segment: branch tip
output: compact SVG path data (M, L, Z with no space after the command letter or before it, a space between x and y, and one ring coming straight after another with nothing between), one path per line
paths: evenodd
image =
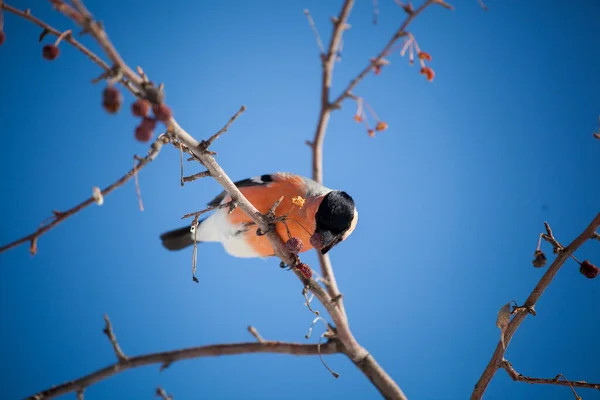
M265 342L264 338L260 335L256 328L252 326L248 326L248 328L247 328L249 332L258 342L263 343Z
M122 363L128 361L128 358L123 352L119 345L113 330L112 324L107 314L105 314L104 317L105 324L105 328L103 329L103 333L107 336L113 348L113 350L119 362Z

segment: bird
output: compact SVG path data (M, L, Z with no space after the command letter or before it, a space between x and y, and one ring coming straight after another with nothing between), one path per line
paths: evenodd
M301 249L297 249L298 253L317 248L322 254L326 254L334 247L348 238L355 229L358 221L358 214L353 198L344 191L330 189L311 179L287 172L278 172L240 180L234 183L242 193L262 214L266 214L283 195L283 200L275 210L275 229L284 241L294 238L302 243ZM260 234L251 219L239 208L232 209L226 206L232 199L224 190L208 203L208 207L220 207L209 216L199 222L193 230L189 225L163 233L160 238L164 247L170 251L182 250L195 243L210 242L220 242L229 255L239 258L261 258L274 256L274 251L267 237Z

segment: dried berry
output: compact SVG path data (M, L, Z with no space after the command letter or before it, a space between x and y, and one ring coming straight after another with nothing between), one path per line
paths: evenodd
M362 121L363 120L361 115L360 114L356 114L354 117L354 119L357 123L361 123Z
M534 259L532 262L534 267L539 268L543 267L546 263L546 259L547 261L545 254L539 249L534 252Z
M165 104L163 103L159 103L161 104L157 104L153 105L153 111L155 118L159 121L166 123L171 119L172 115L171 109Z
M435 75L435 74L432 68L426 66L422 68L421 67L420 73L426 76L426 77L428 81L432 81L434 79Z
M152 118L144 117L140 123L135 130L135 136L138 141L145 142L149 141L152 137L156 125L156 121Z
M295 268L299 270L305 279L307 279L307 280L312 278L312 270L307 264L303 263L300 263L296 265Z
M131 108L132 114L137 117L147 117L149 113L150 109L150 104L147 100L143 99L138 99L132 104Z
M388 124L387 123L383 121L378 121L376 125L376 131L383 131L387 129L388 128Z
M323 248L324 246L324 241L323 236L320 232L316 232L311 236L310 241L310 243L312 247L319 250Z
M285 244L286 250L291 253L296 254L300 253L301 252L304 245L301 239L295 236L288 239Z
M59 48L57 46L49 44L50 45L45 45L43 48L43 58L47 59L48 60L53 60L57 58L60 52Z
M3 30L0 30L0 47L5 41L5 37L6 39L5 32Z
M367 132L370 137L374 137L375 135L375 130L371 129L367 129L369 130Z
M589 260L584 260L581 264L580 269L580 273L584 275L586 277L590 279L592 279L599 275L600 270L597 266L593 265Z
M418 55L419 59L426 61L431 61L432 59L428 52L419 52Z
M112 86L109 86L104 89L102 96L102 100L103 98L102 104L105 110L109 113L113 114L117 112L120 108L123 99L121 94L118 89Z

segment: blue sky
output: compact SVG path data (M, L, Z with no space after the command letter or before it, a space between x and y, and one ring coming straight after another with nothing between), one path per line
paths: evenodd
M348 101L332 118L325 144L325 183L353 195L361 217L355 233L331 254L355 336L413 399L466 399L496 346L500 334L495 324L497 310L510 299L522 303L544 272L530 265L543 221L549 221L558 239L568 244L598 212L598 165L600 143L592 138L600 111L600 31L598 2L488 1L489 11L484 13L474 0L455 2L455 12L432 6L410 26L422 49L432 54L436 78L431 84L396 53L380 76L369 75L356 90L391 128L373 139L352 119L356 105ZM190 252L169 253L160 246L158 234L181 225L180 215L202 208L220 189L216 181L204 180L179 187L179 153L168 147L139 176L145 211L139 212L133 181L106 198L104 206L87 209L40 238L38 255L31 257L26 245L0 255L0 356L1 392L12 400L90 372L115 361L111 348L102 332L104 312L110 316L123 350L130 355L206 344L252 340L246 325L254 325L266 339L302 342L313 317L302 304L301 285L292 274L279 269L277 260L244 260L229 257L218 244L199 247L198 285L190 280ZM90 0L86 4L102 20L125 59L166 85L167 99L180 123L199 139L216 132L243 103L249 109L216 144L219 162L234 180L276 171L311 175L310 152L303 142L313 136L319 108L320 68L317 47L302 10L309 8L325 40L342 1L290 1L154 2L122 1L117 9L106 1ZM3 136L0 164L2 222L0 244L30 232L55 209L66 209L90 195L92 186L104 187L131 167L133 153L145 154L147 146L133 140L134 119L127 110L109 117L100 106L101 87L88 84L100 70L72 48L62 45L60 57L52 63L42 59L37 28L11 15L5 15L6 42L0 49L1 124ZM327 356L327 361L342 377L335 381L315 357L302 358L284 355L246 355L179 362L161 373L156 365L127 372L88 388L86 398L150 399L159 384L179 399L379 398L367 379L343 356ZM600 281L581 277L576 262L568 261L537 306L538 316L525 320L505 356L525 375L599 381L600 342L597 338ZM338 93L392 35L405 15L391 0L380 1L379 25L372 26L372 1L358 0L352 13L341 62L336 65L333 94ZM568 399L570 388L514 383L500 370L490 385L485 399ZM17 0L8 4L26 8L62 30L73 27L46 3ZM587 243L577 256L600 264L600 243ZM586 399L600 398L600 393L582 389L578 393ZM199 165L185 164L187 173L200 171ZM317 257L310 253L305 260L315 267Z

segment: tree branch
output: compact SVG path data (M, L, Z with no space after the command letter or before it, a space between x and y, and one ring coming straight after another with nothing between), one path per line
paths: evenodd
M161 364L161 371L177 361L206 357L259 353L272 353L296 355L301 356L339 353L341 350L336 339L332 339L321 345L313 344L303 344L273 341L263 341L212 345L187 348L176 350L154 353L132 357L125 357L120 349L112 331L110 320L105 316L106 327L104 333L108 329L111 334L107 334L118 357L117 362L80 378L57 385L28 397L27 400L35 400L48 399L74 392L81 392L91 385L127 370L153 364Z
M65 211L53 211L53 215L49 223L42 222L41 226L34 232L12 242L0 247L0 253L30 241L30 252L34 255L37 251L37 242L39 237L70 217L91 205L97 203L97 198L93 195L84 201ZM163 145L169 142L167 135L160 135L151 146L146 156L139 159L138 164L116 181L105 188L100 192L102 196L105 196L123 185L135 175L141 169L157 157ZM3 6L10 7L4 3Z
M515 381L533 384L547 384L573 387L586 388L590 388L600 390L600 383L590 383L583 381L570 381L565 379L560 381L560 378L565 376L560 374L553 378L537 378L525 376L519 373L513 368L511 363L504 358L501 363L501 367L506 370L509 376Z
M578 237L570 244L565 248L561 250L552 264L544 274L527 299L523 306L527 309L534 309L535 305L546 289L550 284L560 269L576 250L592 237L593 233L600 227L600 212ZM471 400L480 400L496 372L502 365L506 348L499 342L492 357L478 381L471 396ZM507 348L516 331L521 324L529 314L528 312L518 312L513 318L506 329L504 336L504 341Z
M333 19L334 29L326 53L322 54L321 108L313 141L308 143L312 150L313 180L323 184L323 145L326 132L332 111L340 108L343 100L351 95L352 90L390 50L396 41L405 34L406 29L416 16L436 1L432 0L425 1L417 10L410 12L400 27L377 57L353 79L333 103L330 100L330 91L337 52L344 30L348 28L347 21L354 3L354 0L346 0L343 5L338 17ZM353 348L346 347L352 354L364 354L363 358L352 358L354 363L367 376L385 398L405 399L406 397L398 385L377 362L354 338L350 330L341 294L339 290L329 256L317 252L323 278L329 297L334 301L343 317L341 321L334 320L337 330L346 332L347 340L342 341L347 346L352 344ZM317 32L309 13L305 10L312 30ZM318 33L315 34L319 43Z
M332 269L327 258L321 261L329 293L313 279L307 281L297 269L292 270L307 286L326 308L334 323L337 336L334 341L330 341L320 347L322 352L343 352L360 368L386 398L402 399L406 398L398 386L363 347L359 345L351 333ZM53 396L71 391L81 392L87 386L129 368L160 362L165 366L177 360L202 356L236 354L251 352L279 352L293 354L319 354L319 346L272 342L261 342L208 346L122 359L117 363L87 376L40 393ZM246 199L208 151L210 140L199 142L187 132L171 117L167 122L168 134L186 147L191 155L205 166L209 174L220 183L235 204L241 208L267 236L277 256L286 264L293 266L298 259L286 250L283 242L276 231L267 229L271 222L268 217L263 215ZM96 40L113 64L109 71L117 71L122 81L136 96L149 100L156 105L162 102L162 88L155 88L139 68L137 73L126 64L113 45L102 27L79 1L74 1L75 8L61 0L51 0L55 8L79 25ZM334 33L329 44L327 54L322 55L323 69L322 108L315 138L312 144L314 156L313 163L316 181L322 182L322 148L324 137L331 111L339 107L342 100L349 95L350 91L370 70L371 65L351 82L340 98L332 104L329 100L333 68L343 31L347 28L346 22L354 0L346 0L338 18L334 20ZM400 30L405 29L415 16L432 3L439 3L439 0L428 0L418 10L410 13ZM384 52L402 35L404 31L396 34Z

